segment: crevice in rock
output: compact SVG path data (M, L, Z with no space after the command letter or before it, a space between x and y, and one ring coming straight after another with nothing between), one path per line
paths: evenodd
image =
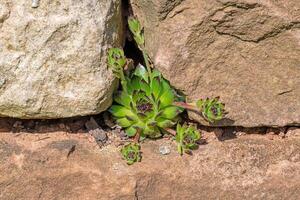
M285 91L284 91L277 94L278 95L280 96L283 95L290 93L294 91L293 89Z
M125 18L125 19L132 14L132 10L130 2L130 0L122 0L122 9L123 15Z
M240 3L236 2L225 2L227 3L223 3L224 7L223 9L227 7L233 6L233 7L245 9L253 9L261 6L257 3L248 3L238 2Z
M282 26L272 30L272 31L265 34L261 37L258 38L254 40L248 39L243 39L243 38L238 36L238 35L222 32L218 31L214 25L214 28L216 33L220 35L225 35L233 37L244 42L247 42L258 43L264 40L275 37L287 31L294 29L299 28L298 26L300 23L300 22L296 22L298 23L294 23L286 24L282 25Z
M133 12L131 7L130 0L123 0L122 2L124 22L125 32L125 39L124 52L127 58L132 59L134 62L135 67L138 63L144 64L143 63L143 56L141 50L139 49L130 32L127 21L128 21L128 17L133 16Z
M74 118L62 119L40 120L27 120L8 118L0 118L0 134L10 132L16 136L16 137L24 133L41 134L59 132L71 134L86 134L90 132L86 129L86 124L90 119L92 117L104 131L111 133L112 132L117 132L119 131L113 128L114 124L108 124L108 123L113 123L110 117L105 113L101 113L101 114L94 116L78 117ZM297 134L299 129L299 124L292 125L283 127L268 127L264 126L260 127L242 127L236 126L218 127L214 127L204 126L198 123L198 128L200 132L204 134L209 133L219 141L231 140L243 135L253 134L264 135L268 137L271 135L275 137L279 137L283 138L292 136L293 134ZM190 122L194 123L187 118L183 118L183 121Z
M176 8L184 1L182 0L175 0L171 1L165 1L165 5L161 7L165 8L166 9L162 10L159 11L160 15L160 21L165 20L171 12L175 10L175 8ZM180 11L178 12L180 12L184 11L182 10ZM177 14L176 12L175 16Z
M124 52L127 58L131 59L135 62L134 63L135 66L139 64L139 63L143 63L143 57L142 53L138 47L137 47L136 43L128 38L126 38L124 49Z
M287 23L283 23L275 27L256 38L245 38L245 35L240 35L233 32L232 33L227 31L218 30L219 27L223 25L223 26L227 26L229 29L228 25L224 25L222 24L228 22L226 23L232 22L233 19L238 17L240 16L232 16L233 13L226 13L225 9L230 8L235 8L241 11L241 13L251 10L256 9L258 9L262 6L256 3L250 4L246 3L226 2L225 4L224 2L222 7L216 10L211 14L208 16L209 21L213 23L212 26L213 27L215 32L220 35L226 35L232 37L233 37L244 42L247 42L258 43L264 40L274 37L278 36L280 34L293 29L300 28L299 23L300 25L299 21ZM221 19L213 20L214 16L219 12L225 12L227 17L231 15L232 19ZM272 16L268 16L266 17L270 17Z

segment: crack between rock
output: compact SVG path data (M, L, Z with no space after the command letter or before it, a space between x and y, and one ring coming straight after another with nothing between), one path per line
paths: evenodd
M285 91L284 91L277 94L279 96L290 93L294 91L293 89Z
M135 200L139 200L138 191L138 185L136 182L134 190L134 194Z
M256 39L255 40L251 39L244 39L236 35L228 33L221 32L216 29L217 27L218 26L213 26L216 33L220 35L225 35L233 37L244 42L247 42L258 43L264 40L275 37L287 31L300 28L298 25L300 25L300 22L292 22L292 23L285 25L284 25L279 28L265 34L263 36Z
M176 11L175 10L173 14L169 14L172 12L170 11L166 17L165 16L165 20L167 18L173 18L179 14L191 8L189 7L184 7L180 9L181 10Z
M218 9L214 10L215 11L211 13L208 17L209 18L215 15L216 13L220 11L224 11L225 9L229 7L233 7L241 9L248 10L260 7L261 6L257 3L250 4L242 3L230 2L224 3L217 1L223 5L223 6Z
M258 43L269 38L273 38L282 33L290 30L300 28L300 22L296 21L298 22L292 22L288 24L283 24L281 27L273 29L272 31L267 33L260 37L256 39L243 39L243 38L238 36L238 35L227 33L222 32L217 30L217 25L213 25L213 27L216 33L220 35L225 35L233 37L244 42ZM233 7L246 10L254 9L259 7L261 6L257 3L249 4L245 3L229 2L223 3L219 1L218 2L222 3L223 7L220 8L216 10L211 14L208 16L208 20L209 19L214 16L217 12L222 11L229 7Z
M163 15L160 17L160 19L161 21L166 20L164 19L168 18L169 14L177 7L180 5L181 5L181 3L185 0L182 0L177 3L175 1L174 5L171 5L173 6L169 9L168 10L159 12L159 14ZM183 11L182 9L181 13Z
M10 9L9 8L7 14L2 16L2 18L0 18L0 25L4 24L5 21L10 17L11 13Z
M135 194L135 200L139 200L139 198L137 192L136 190L134 196Z
M217 1L223 4L225 6L221 9L223 10L228 7L234 7L244 9L246 10L253 9L261 6L257 3L249 4L250 3L245 3L229 2L223 3L219 1Z
M134 4L129 1L131 0L122 0L122 5L123 19L124 25L123 23L125 36L124 40L124 44L123 49L126 57L128 58L129 62L133 61L134 65L132 66L135 66L140 63L144 65L145 64L144 61L142 51L139 49L137 44L133 38L133 37L130 30L129 29L128 24L127 22L129 17L134 16L132 9L132 6L130 5ZM130 67L129 71L132 70Z

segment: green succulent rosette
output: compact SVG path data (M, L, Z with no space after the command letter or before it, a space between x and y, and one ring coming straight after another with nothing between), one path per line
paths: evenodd
M140 162L141 160L141 158L140 145L135 143L130 143L122 147L121 152L121 153L123 157L127 162L128 165L131 165L135 163L136 162Z
M118 91L114 96L114 100L117 104L112 106L110 110L118 125L124 128L128 136L131 137L135 136L139 129L141 138L149 137L150 138L159 138L162 134L162 129L174 126L178 120L178 116L183 110L182 108L172 105L178 98L175 92L171 87L168 81L164 79L159 71L154 70L149 74L143 65L138 65L131 77L126 77L127 81L127 90Z
M178 151L181 155L185 152L186 153L190 153L192 149L193 151L198 146L197 142L200 140L201 136L199 132L195 126L187 126L185 123L182 127L180 124L177 124L176 134L175 139L178 145Z
M201 99L196 102L196 106L199 108L202 113L202 116L208 121L212 123L219 120L223 119L225 112L225 105L219 101L219 97L215 97L217 98L208 99L210 98L205 99Z

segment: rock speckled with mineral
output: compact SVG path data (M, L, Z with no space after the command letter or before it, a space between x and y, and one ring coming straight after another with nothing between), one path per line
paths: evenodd
M32 0L0 0L0 116L5 116L21 118L61 118L95 114L107 109L110 105L112 100L112 93L115 87L116 83L111 73L107 70L106 61L106 53L108 48L112 46L122 46L123 42L121 4L121 0L105 0L97 1L93 0L75 1L64 0L60 1L42 0L32 9Z

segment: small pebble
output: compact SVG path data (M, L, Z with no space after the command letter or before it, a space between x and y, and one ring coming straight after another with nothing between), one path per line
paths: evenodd
M30 120L26 125L26 128L29 129L34 129L36 124L35 125L35 121L34 120Z
M57 126L61 129L65 129L66 127L64 123L61 123Z
M300 128L298 127L291 127L289 128L288 129L286 135L286 137L298 136L299 138L300 134Z
M170 146L163 145L159 147L159 151L162 155L166 155L170 154L171 151Z
M22 121L17 121L13 124L13 128L24 128Z
M32 0L32 4L31 7L34 8L38 8L39 6L39 1L41 0Z
M109 115L106 111L103 115L105 125L106 125L111 128L112 128L116 125L115 124L111 116L112 115Z
M6 79L0 77L0 88L6 83Z
M108 140L106 132L100 129L98 129L90 131L91 135L96 139L94 140L104 143L107 141L107 138Z
M244 132L238 131L234 131L234 134L237 136L243 136L247 134Z
M282 139L285 138L285 134L282 132L280 132L279 135Z

